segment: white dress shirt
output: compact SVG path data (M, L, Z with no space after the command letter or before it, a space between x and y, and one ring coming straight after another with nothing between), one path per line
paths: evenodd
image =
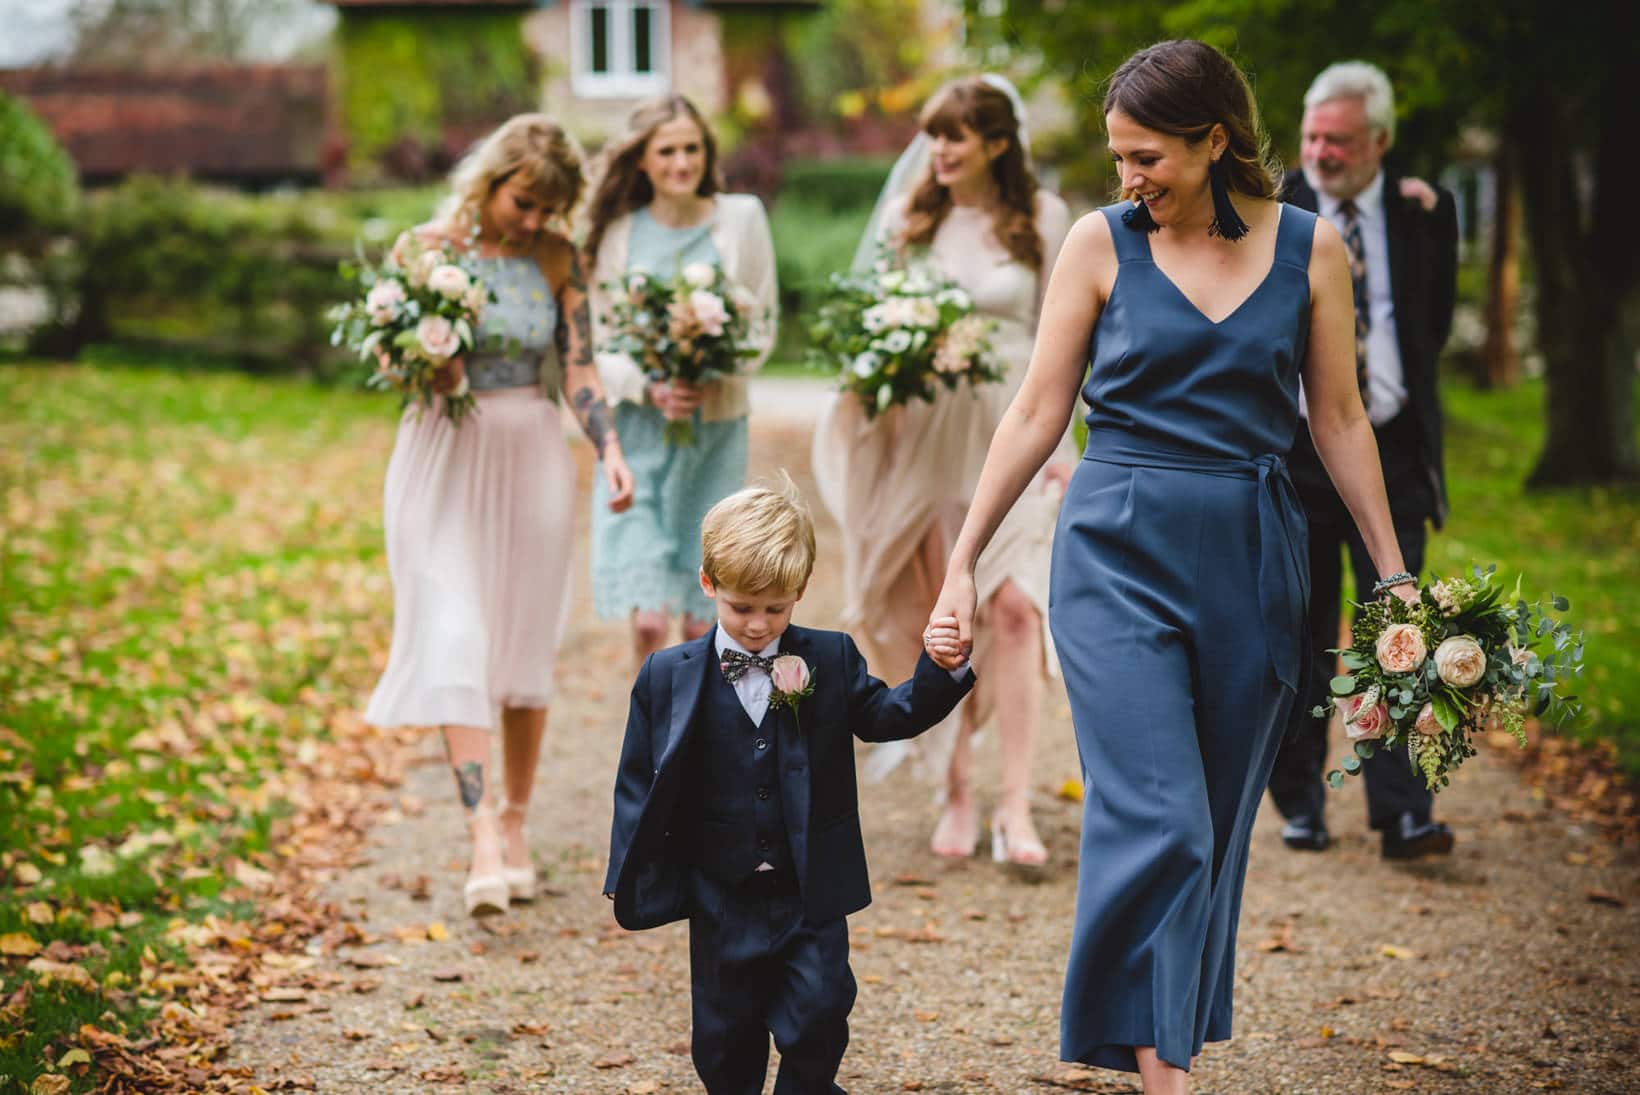
M760 726L768 710L772 687L771 679L768 673L752 669L739 677L732 685L746 714L754 725ZM750 651L734 640L721 626L715 631L715 645L717 657L720 663L726 650L773 659L779 652L779 636L760 651Z
M1368 415L1374 427L1384 425L1401 412L1408 398L1403 367L1399 354L1388 251L1387 225L1384 208L1384 176L1382 171L1353 199L1365 257L1369 319L1366 349L1369 400ZM1317 190L1318 210L1344 234L1346 219L1340 211L1341 201ZM1300 412L1308 414L1301 385Z

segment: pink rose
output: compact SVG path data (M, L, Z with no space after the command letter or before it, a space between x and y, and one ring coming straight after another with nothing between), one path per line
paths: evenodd
M435 268L429 273L427 281L428 288L451 300L461 297L469 287L470 280L465 272L458 266L451 264L443 264Z
M1419 712L1414 722L1414 730L1423 737L1430 738L1436 738L1444 731L1435 715L1431 703L1425 703Z
M721 297L706 290L694 290L688 297L689 307L701 331L710 336L717 336L722 334L730 316Z
M1346 736L1352 740L1366 740L1381 738L1390 729L1390 721L1387 709L1378 699L1377 688L1372 688L1365 693L1339 700L1340 709L1343 715Z
M1435 648L1434 657L1438 674L1444 682L1455 687L1464 688L1473 685L1483 678L1486 668L1486 656L1484 650L1474 638L1466 635L1455 635L1444 640Z
M810 686L811 674L808 666L801 657L789 653L775 657L770 672L770 676L773 689L781 694L794 695L805 692Z
M389 278L377 282L369 291L366 298L366 308L373 322L377 325L384 325L392 320L397 314L399 307L407 299L402 285L395 279Z
M1412 624L1399 623L1390 625L1380 636L1376 645L1376 660L1383 670L1390 673L1408 673L1418 669L1426 661L1427 647L1420 630Z
M449 320L441 316L425 316L417 323L416 336L421 347L432 359L446 359L457 353L461 347L460 337Z

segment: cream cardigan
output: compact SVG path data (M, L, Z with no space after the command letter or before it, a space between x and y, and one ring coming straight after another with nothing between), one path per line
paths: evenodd
M778 301L775 257L766 212L755 194L715 194L710 219L710 235L726 276L752 296L757 311L752 320L752 342L759 352L741 367L748 373L761 367L772 350L777 333ZM603 345L609 334L606 324L611 302L604 284L625 274L633 216L628 213L610 224L600 244L591 277L590 303L595 345ZM648 380L643 370L629 354L598 351L595 359L603 389L609 401L643 403ZM728 377L709 388L700 408L703 420L723 420L744 416L750 409L745 375Z

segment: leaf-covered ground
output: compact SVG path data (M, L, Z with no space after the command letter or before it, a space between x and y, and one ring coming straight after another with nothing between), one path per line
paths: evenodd
M531 821L535 855L552 870L555 896L486 933L459 916L460 844L445 774L416 735L377 735L355 715L385 655L391 601L381 549L379 493L395 415L385 400L225 375L33 366L0 368L9 403L0 416L0 957L0 1076L43 1091L299 1085L416 1089L463 1081L486 1090L690 1091L682 933L619 934L596 892L628 669L622 631L576 612ZM1358 787L1332 807L1339 847L1322 858L1286 854L1265 817L1256 836L1242 937L1237 1040L1203 1057L1203 1090L1623 1090L1632 1085L1639 887L1633 857L1597 832L1633 815L1632 794L1606 765L1551 743L1523 785L1512 763L1482 756L1440 803L1461 838L1452 861L1420 869L1384 866L1362 830ZM1043 735L1038 804L1056 864L1042 887L1012 885L982 861L946 869L922 852L933 814L926 786L902 770L863 803L878 902L853 925L861 997L844 1085L855 1091L1127 1090L1122 1081L1080 1075L1054 1062L1058 986L1074 896L1076 806L1052 794L1076 767L1062 696L1053 697ZM1587 737L1620 740L1633 764L1640 679L1640 503L1606 491L1523 498L1517 486L1534 452L1538 389L1450 395L1454 522L1432 547L1436 568L1496 560L1567 596L1590 635ZM791 467L812 494L802 428L754 430L754 465ZM836 618L835 570L822 567L802 617L822 626ZM982 749L980 772L994 779L994 740ZM835 559L835 529L822 524L822 555Z

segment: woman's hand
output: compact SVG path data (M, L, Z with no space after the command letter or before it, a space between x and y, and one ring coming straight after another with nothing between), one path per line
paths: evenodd
M1416 583L1408 582L1391 588L1385 591L1385 596L1392 595L1399 598L1408 605L1416 605L1420 598L1420 590Z
M652 381L646 391L650 400L668 421L674 421L689 417L701 404L704 393L702 387L680 380L667 381Z
M460 389L465 376L464 358L457 356L449 359L435 369L432 380L432 387L435 392L442 395L448 395Z
M614 513L624 512L632 505L635 486L634 477L625 461L618 442L612 441L606 444L601 464L609 496L609 510Z
M953 664L947 665L938 658L930 647L930 655L944 668L955 668L968 658L973 648L973 622L977 607L977 596L972 573L965 570L949 570L925 629L925 637L948 633L949 629L956 628L955 643L959 655Z
M946 616L931 620L923 635L924 648L930 659L941 668L950 671L958 669L966 662L967 656L962 647L956 617Z

